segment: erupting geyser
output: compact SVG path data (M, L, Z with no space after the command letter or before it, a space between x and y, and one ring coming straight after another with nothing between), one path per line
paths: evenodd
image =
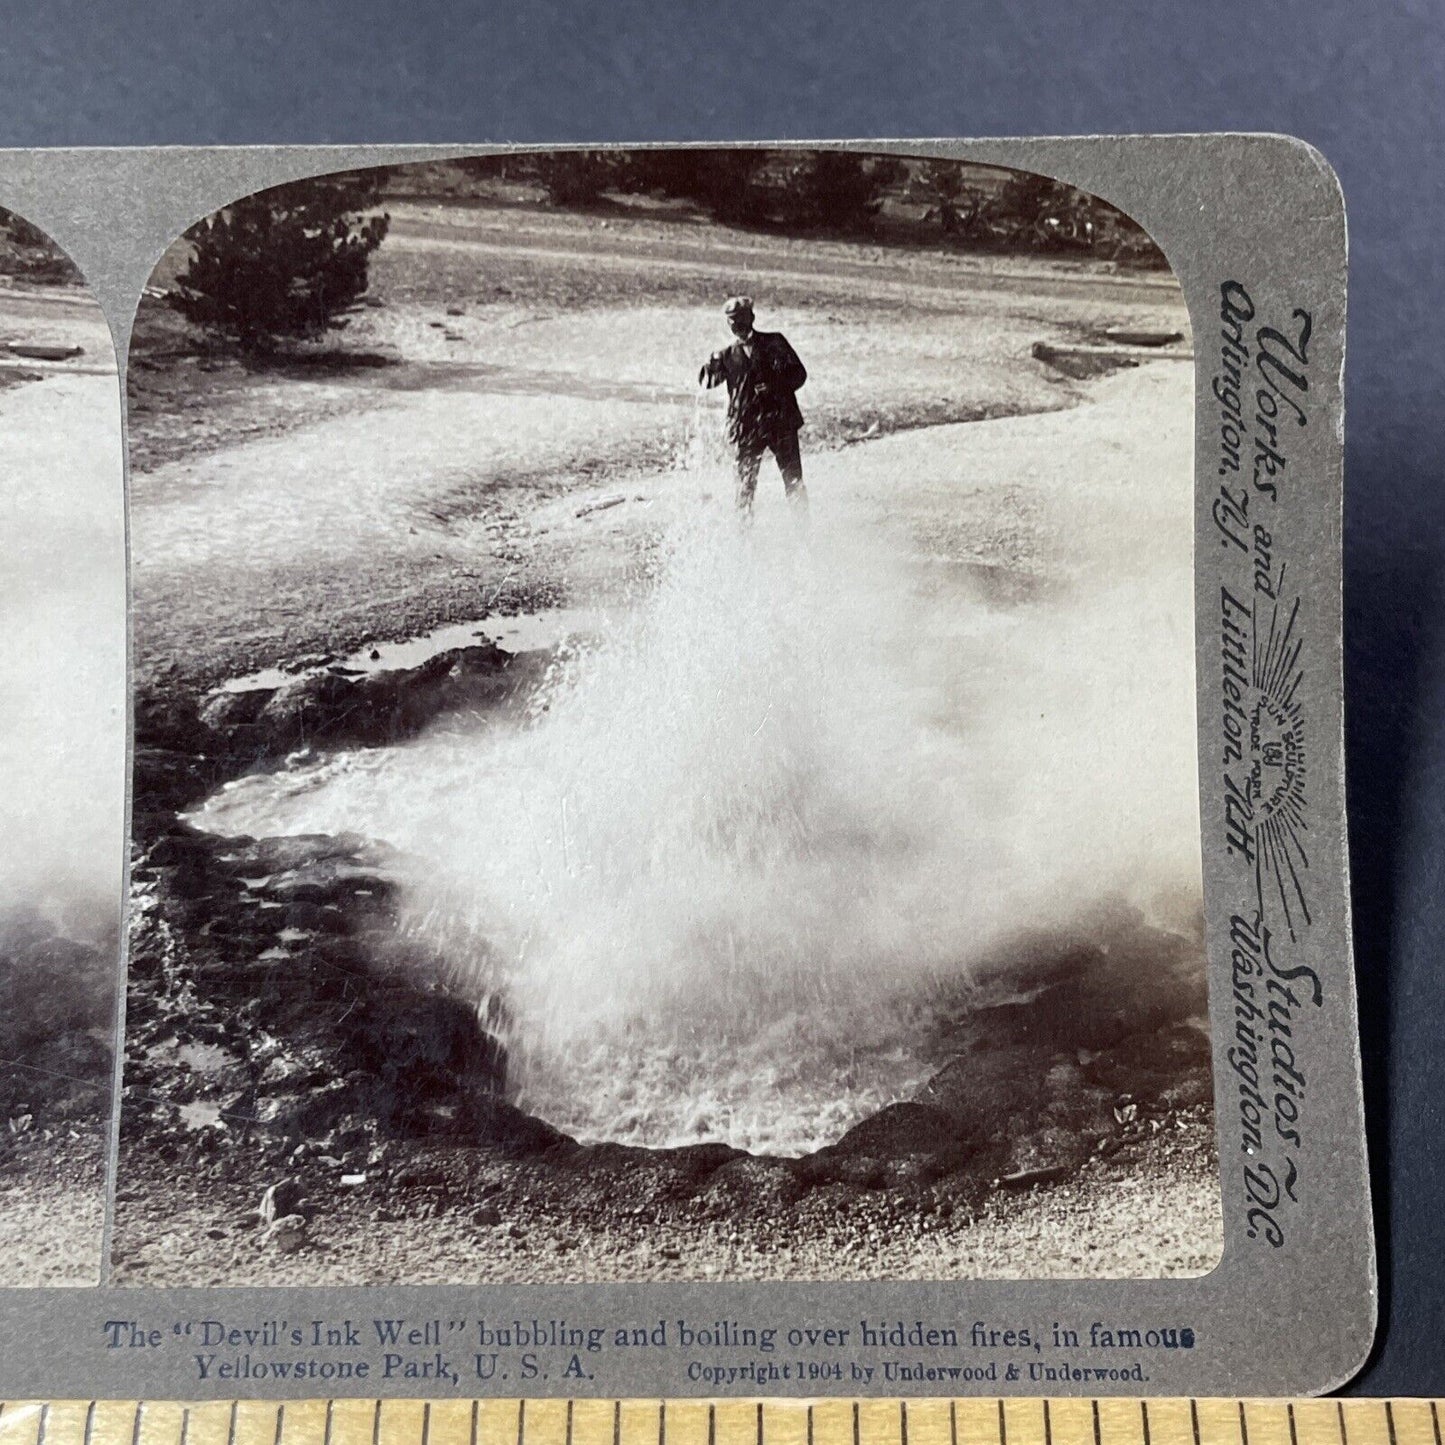
M500 1003L519 1102L577 1136L666 1145L709 1139L785 1154L813 1149L922 1083L939 1061L923 1042L930 1017L969 994L968 962L1002 932L1065 918L1078 904L1121 891L1138 898L1197 878L1189 682L1148 718L1121 702L1135 685L1141 638L1110 641L1116 599L1075 593L1062 606L988 607L964 568L918 559L907 536L881 518L843 527L821 507L807 536L776 514L743 528L725 505L702 505L699 487L727 483L696 469L679 471L659 508L670 514L649 580L608 636L563 644L523 723L453 716L407 747L349 753L226 789L199 819L219 832L364 832L414 857L409 919L462 968L477 1000ZM1138 752L1161 733L1183 742Z

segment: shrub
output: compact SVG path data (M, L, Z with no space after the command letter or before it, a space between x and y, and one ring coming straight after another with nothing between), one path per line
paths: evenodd
M567 207L592 205L621 178L621 158L615 153L596 151L572 151L555 153L537 157L535 163L535 175L552 204Z
M690 201L717 221L749 224L764 219L777 199L777 187L768 184L765 172L769 153L752 149L720 150L661 149L625 153L620 164L620 189Z
M367 291L369 258L387 234L389 216L368 214L378 202L383 172L370 171L309 179L258 192L205 219L186 234L193 247L191 259L170 290L167 300L191 322L232 340L253 353L273 350L284 340L311 339L346 324L345 318Z
M967 183L957 162L945 160L929 160L922 163L916 174L914 191L927 207L922 218L925 224L937 223L945 238L952 240L973 240L988 236L987 196L981 187Z
M785 219L798 226L853 231L867 229L880 207L885 193L904 174L901 163L889 157L868 157L841 151L818 151L790 166L785 177L787 195Z
M1098 229L1098 215L1104 208L1103 203L1064 182L1026 172L1014 172L1002 188L992 209L997 220L1014 242L1042 250L1092 250Z

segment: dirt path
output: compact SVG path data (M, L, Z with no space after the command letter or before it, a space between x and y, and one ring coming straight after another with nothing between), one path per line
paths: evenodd
M932 253L913 254L875 250L871 262L828 257L825 271L820 277L816 248L784 265L766 250L692 242L672 235L643 250L651 266L679 275L712 279L721 271L777 291L842 289L863 281L875 299L954 310L958 307L960 280L975 294L975 305L990 292L1054 299L1097 299L1101 287L1111 290L1121 305L1158 304L1173 287L1172 277L1123 277L1046 265L990 264L975 258L948 258ZM438 224L404 211L393 217L392 237L397 251L412 254L451 249L479 251L505 257L539 261L577 258L579 240L588 241L586 253L592 268L635 271L640 253L634 235L610 245L605 232L561 237L550 231L509 230Z
M1156 292L1173 284L1167 272L1113 267L1087 256L987 253L875 243L855 236L833 238L813 232L792 236L774 230L737 228L701 220L694 214L681 214L635 199L589 211L574 211L535 205L502 204L498 200L418 199L392 198L387 205L396 234L449 238L502 239L548 251L641 255L651 263L677 259L715 258L720 266L770 264L807 276L820 270L865 277L880 270L928 276L981 275L1031 288L1047 282L1091 287L1100 277L1143 293Z

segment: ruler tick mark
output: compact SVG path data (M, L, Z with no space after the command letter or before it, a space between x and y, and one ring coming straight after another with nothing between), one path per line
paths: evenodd
M1140 1402L1143 1445L1151 1445L1150 1425L1148 1415L1147 1402L1141 1398Z
M431 1408L431 1401L425 1401L423 1407L421 1445L429 1445Z
M274 1445L282 1445L285 1407L284 1403L278 1403L276 1415L276 1422L274 1436Z
M1297 1427L1293 1402L1287 1405L1287 1418L1289 1427L1290 1439L1291 1445L1298 1445Z
M900 1414L900 1439L901 1445L908 1445L908 1428L907 1401L901 1398L899 1402Z
M1045 1445L1052 1445L1051 1414L1049 1401L1046 1397L1043 1401L1043 1417Z
M1007 1445L1007 1427L1003 1399L998 1400L999 1445ZM1098 1445L1097 1421L1096 1420L1095 1439L1095 1445Z
M1387 1399L1384 1404L1388 1434L1390 1445L1397 1445L1396 1429L1391 1402Z
M1341 1445L1348 1445L1348 1440L1345 1416L1342 1402L1337 1402L1337 1414L1341 1441Z
M525 1409L526 1401L523 1397L518 1403L518 1411L516 1445L524 1445L525 1417ZM616 1445L617 1435L616 1425L614 1423L614 1445Z
M853 1445L860 1445L861 1436L860 1421L860 1409L859 1402L855 1400L852 1407L852 1419Z
M1430 1407L1432 1423L1435 1445L1442 1445L1442 1440L1437 1405L1433 1399L1430 1403Z
M1101 1429L1099 1405L1098 1399L1093 1399L1091 1403L1093 1437L1094 1445L1101 1445ZM1002 1403L1000 1403L1000 1412L1002 1416Z

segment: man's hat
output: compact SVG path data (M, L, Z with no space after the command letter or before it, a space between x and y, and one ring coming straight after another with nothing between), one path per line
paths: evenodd
M727 301L723 309L725 316L729 318L741 314L745 314L750 317L754 315L754 309L752 299L745 296L734 296Z

